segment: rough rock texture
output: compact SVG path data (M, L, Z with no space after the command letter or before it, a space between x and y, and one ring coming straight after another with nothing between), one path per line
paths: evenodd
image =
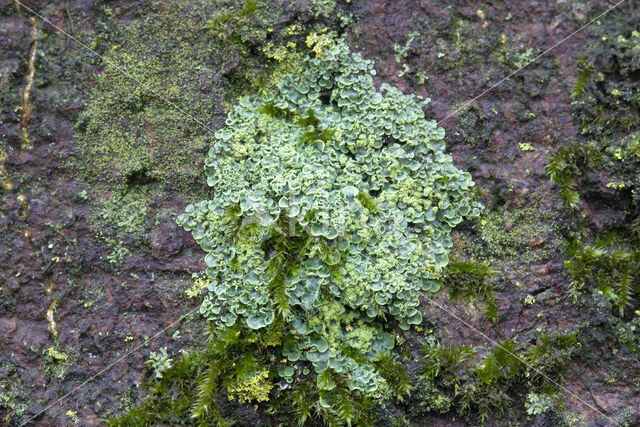
M143 393L139 390L149 353L166 346L171 354L201 338L199 321L173 323L200 303L185 296L193 272L203 270L202 253L190 236L176 225L173 218L206 189L202 180L192 183L192 193L176 190L162 181L133 176L126 191L140 191L142 204L131 206L107 186L86 184L68 159L77 154L76 125L101 65L95 55L39 19L35 78L31 96L32 111L28 127L32 150L22 149L21 112L32 30L29 12L9 0L0 0L0 179L5 165L13 190L0 190L0 425L19 425L53 404L32 423L36 425L63 425L77 420L80 425L98 425L101 419L127 408ZM483 355L495 346L474 329L498 341L509 338L524 346L535 341L539 334L586 328L583 348L558 379L571 394L563 392L565 422L581 425L607 425L613 423L574 397L578 396L617 422L634 425L640 421L640 394L637 380L638 358L614 341L621 325L612 321L610 306L596 297L575 304L568 292L568 279L563 267L566 238L576 225L544 169L555 149L576 136L570 96L581 47L593 35L583 30L451 118L451 113L586 23L609 4L604 1L510 1L360 0L339 6L353 14L353 22L346 28L351 47L376 62L378 80L433 99L425 114L443 122L448 147L458 167L469 171L482 191L486 212L478 222L461 226L453 233L455 257L485 260L497 273L498 322L487 320L481 303L452 304L444 291L435 300L464 323L426 300L422 308L426 324L441 343L478 345ZM104 52L96 41L108 36L113 26L143 18L147 1L126 2L78 0L54 0L44 6L32 0L24 3L87 45ZM417 425L477 425L477 418L418 411L419 400L388 408L391 415ZM506 418L514 424L555 425L557 420L525 414L526 390L515 390L513 409ZM408 367L417 379L426 332L411 331L404 336ZM217 87L230 93L240 93L248 84L233 77L242 55L257 55L256 51L237 53ZM112 214L105 214L105 200L116 200L117 212L127 206L136 217L134 234ZM260 415L247 405L245 421L260 424ZM278 22L286 22L303 8L296 2ZM205 155L195 151L191 160L198 168ZM498 425L506 421L490 418L487 423ZM418 33L409 44L407 36ZM531 295L535 303L524 302Z

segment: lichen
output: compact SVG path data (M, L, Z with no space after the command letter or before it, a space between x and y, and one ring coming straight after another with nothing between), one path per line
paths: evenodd
M136 234L138 235L143 233L148 211L148 191L143 188L137 188L124 194L115 194L105 199L100 202L101 208L94 214L93 227L97 231L107 227L117 230L117 235L121 237Z
M263 369L242 378L239 378L227 388L229 401L235 399L242 403L251 401L264 402L269 400L269 395L274 385L268 380L269 376L269 372L268 369Z
M327 369L348 375L351 388L379 395L386 387L370 362L393 347L393 340L380 324L379 318L395 319L402 330L420 322L419 297L421 290L431 290L432 278L448 263L449 232L466 217L478 216L481 207L469 199L473 183L469 174L453 167L451 156L444 153L443 130L424 118L421 108L426 102L383 83L377 91L372 80L372 63L350 52L345 42L329 33L313 34L306 40L314 54L305 57L303 73L284 75L277 84L277 90L260 96L243 97L226 118L226 127L216 133L216 139L205 161L206 182L216 190L212 199L188 206L178 221L206 251L207 275L213 280L200 312L221 329L240 324L255 331L283 322L294 329L282 352L291 362L310 361L319 375ZM325 311L342 312L332 325ZM290 379L294 369L288 365L280 370ZM357 357L344 350L356 351Z
M144 363L150 367L152 371L155 378L160 379L162 378L164 373L172 367L173 359L168 356L167 349L166 347L162 347L159 352L151 352L148 360Z

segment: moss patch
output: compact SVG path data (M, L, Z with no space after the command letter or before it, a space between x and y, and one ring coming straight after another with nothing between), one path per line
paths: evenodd
M155 2L145 13L149 15L126 26L117 26L106 44L104 69L97 75L85 110L78 123L78 154L74 164L86 179L121 189L132 183L159 181L182 189L193 188L201 183L201 160L211 141L211 132L221 126L224 119L223 96L231 71L243 77L241 58L247 55L247 43L263 40L269 32L268 25L277 18L277 13L268 7L246 12L231 22L237 2L228 2L227 7L207 1L183 2ZM225 32L238 33L238 37L228 40L221 34ZM256 64L245 69L265 69ZM218 28L225 23L234 24L230 27ZM259 57L252 57L252 61L259 62Z

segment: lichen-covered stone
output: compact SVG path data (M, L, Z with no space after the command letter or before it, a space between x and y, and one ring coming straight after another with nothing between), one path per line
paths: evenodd
M315 53L304 59L304 73L283 76L272 94L244 97L228 115L225 128L220 130L204 164L208 183L214 190L213 199L188 206L178 221L206 251L207 275L213 280L200 312L221 327L229 327L241 321L250 329L266 328L280 317L295 330L293 341L285 345L284 354L290 362L310 361L318 374L328 369L347 374L351 388L375 394L384 389L384 382L372 367L344 354L346 347L369 360L393 347L393 339L380 320L396 319L401 329L420 322L419 302L420 290L431 290L432 280L448 262L449 232L466 217L478 215L480 207L468 199L473 183L469 174L454 167L451 157L444 152L444 131L423 117L422 106L425 102L388 85L374 86L372 62L350 52L345 42L330 35L311 35L307 41ZM286 379L293 375L292 369L281 369Z

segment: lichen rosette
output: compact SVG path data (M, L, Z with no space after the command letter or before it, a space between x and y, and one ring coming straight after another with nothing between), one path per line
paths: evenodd
M290 362L311 362L319 374L327 369L346 373L353 388L375 393L383 383L372 367L347 355L353 351L371 361L380 353L388 352L395 344L386 321L394 319L402 330L423 320L418 309L420 292L438 290L437 275L448 262L447 254L452 245L449 232L466 217L479 215L480 206L469 198L473 183L469 174L456 168L445 151L444 132L433 120L426 120L422 108L429 101L401 93L398 89L384 83L376 90L372 62L350 52L345 42L322 35L310 43L315 53L305 58L301 75L285 75L277 84L277 90L265 95L243 97L228 115L225 128L218 131L204 164L208 183L214 190L212 199L188 206L178 221L206 251L207 274L212 281L200 312L222 328L240 323L256 330L281 322L292 333L283 345L283 353ZM294 369L285 366L281 375L291 379Z

